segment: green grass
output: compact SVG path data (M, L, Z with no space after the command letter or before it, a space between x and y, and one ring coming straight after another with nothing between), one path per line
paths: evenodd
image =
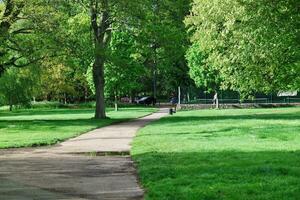
M296 108L264 109L234 110L219 110L185 111L179 112L173 116L164 118L142 129L134 141L132 155L137 164L141 181L147 192L145 200L269 200L295 200L300 199L300 107Z
M156 110L153 108L124 108L117 112L108 109L108 115L111 119L99 120L92 119L94 113L94 109L41 109L19 110L12 112L4 111L0 111L0 148L25 147L37 146L54 144L56 143L81 134L93 129L111 124L112 123L144 116Z

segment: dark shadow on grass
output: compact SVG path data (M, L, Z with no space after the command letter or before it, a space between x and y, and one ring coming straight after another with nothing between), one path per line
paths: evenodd
M79 119L59 120L7 120L9 121L4 120L0 120L0 127L2 128L6 128L11 125L13 125L17 127L20 126L20 129L25 130L30 129L34 129L37 127L46 127L49 129L54 128L52 129L57 128L71 126L87 126L89 125L94 126L97 128L102 127L102 126L111 124L126 121L130 119L101 119L100 120L94 119ZM2 125L1 124L1 123L5 123L6 126Z
M40 121L36 120L32 121L28 120L10 121L0 121L0 128L6 128L10 129L11 127L14 131L18 131L21 135L21 133L25 133L29 135L30 138L30 131L35 132L39 131L42 138L44 131L51 133L62 133L62 136L56 135L52 137L54 138L49 138L33 140L30 143L26 144L17 145L12 142L7 148L11 148L34 147L38 147L52 145L62 142L66 140L80 135L95 129L99 128L123 121L129 119L105 119L101 120L91 119L75 119L77 120L71 119L73 120L42 120ZM70 132L68 136L63 136L64 130L68 130L72 129L73 127L74 132L72 135ZM82 126L87 128L80 131L75 129Z
M295 113L285 114L276 113L268 114L259 114L237 115L211 116L175 116L177 115L171 117L163 118L159 121L153 122L151 126L159 125L163 125L178 124L188 122L198 122L200 123L206 121L212 123L219 120L280 120L300 120L300 112L293 112ZM95 125L99 124L99 128L103 123L106 124L127 121L130 119L115 119L113 118L111 119L98 120L94 119L79 119L57 120L53 119L39 120L0 120L0 128L6 128L9 124L18 125L22 124L22 129L30 129L30 126L45 126L49 127L53 126L53 128L57 127L66 126L74 126ZM236 127L230 128L231 127L219 130L217 132L230 132L231 130L236 129ZM217 131L203 130L197 134L206 134L215 133ZM66 114L67 111L70 114L75 113L73 114L78 114L78 110L68 110L66 111L58 111ZM141 122L144 121L148 122L150 119L139 119ZM179 132L181 133L170 133L175 135L180 134L182 135L186 133ZM82 113L87 112L87 110L81 110ZM48 111L57 114L57 111ZM45 114L48 113L44 110ZM126 124L122 125L126 127ZM128 126L132 126L131 124Z
M88 109L90 108L84 109L64 109L58 108L56 109L31 109L25 110L27 109L21 110L17 110L12 112L6 111L0 111L0 117L8 117L27 116L44 115L48 115L67 114L94 114L95 109ZM125 111L139 112L143 112L149 107L131 107L127 108L120 108L119 110L120 112ZM108 107L107 112L110 112L114 110L110 108L109 108Z
M196 122L207 121L211 121L209 122L220 120L220 121L225 120L300 120L300 112L295 112L291 113L285 114L280 113L260 114L256 114L236 115L223 115L207 116L206 115L200 116L181 116L175 115L169 118L164 118L156 122L152 125L173 124L185 122ZM201 113L198 114L201 115Z
M230 128L226 128L215 130L205 130L194 132L187 131L185 132L181 131L181 132L166 132L155 134L156 133L142 134L141 134L136 137L149 137L149 135L153 136L157 135L158 136L189 136L198 135L202 137L208 138L209 137L214 137L216 133L217 134L220 133L224 134L225 132L229 132L236 129L237 128L234 127Z
M32 119L26 120L9 120L11 119L5 120L0 120L0 129L3 128L7 128L7 126L12 125L17 125L15 126L22 125L22 129L25 130L27 125L28 126L41 126L39 127L45 126L49 127L50 126L56 127L65 126L75 126L94 125L101 124L99 125L106 124L115 124L123 122L128 122L136 119L138 118L112 118L100 119L88 118L90 119L44 119L38 120L40 119L36 119L30 120ZM141 123L147 123L153 121L150 119L139 118L138 119ZM122 123L122 127L126 127L127 126L131 127L134 126L130 123L128 124L124 123L123 125Z
M142 183L148 192L147 196L151 199L169 199L192 200L211 200L248 199L254 200L258 199L275 200L294 200L300 197L300 151L291 152L277 151L253 152L223 151L218 152L196 152L160 153L154 152L132 156L138 165L139 173Z
M0 117L10 117L25 116L44 115L48 115L67 114L93 114L94 110L92 109L48 109L41 109L43 110L35 109L31 109L27 110L19 110L11 112L5 111L0 112Z

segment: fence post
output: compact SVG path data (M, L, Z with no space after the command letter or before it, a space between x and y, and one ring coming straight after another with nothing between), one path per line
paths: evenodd
M179 110L181 107L181 88L179 85L178 90L178 105L177 106Z

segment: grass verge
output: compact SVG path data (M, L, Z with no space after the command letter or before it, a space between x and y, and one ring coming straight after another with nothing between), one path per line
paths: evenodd
M185 111L179 112L173 116L164 118L142 129L134 141L132 155L137 164L141 181L147 192L146 200L238 200L242 199L249 200L294 200L300 198L300 107L296 108L262 109L236 110L217 110Z
M155 108L124 108L117 112L116 112L109 108L107 113L110 119L100 120L92 119L94 113L94 109L40 109L18 110L12 112L4 111L0 111L0 148L10 148L27 147L49 145L66 140L66 139L77 136L90 130L101 127L106 126L115 122L118 122L144 116L156 110Z

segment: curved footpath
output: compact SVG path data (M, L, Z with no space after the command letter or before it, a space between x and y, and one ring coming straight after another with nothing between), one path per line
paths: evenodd
M129 155L130 145L137 131L151 122L167 115L167 109L161 109L160 111L145 117L130 121L108 126L95 130L52 147L20 150L4 150L0 151L0 199L6 200L23 199L27 200L64 199L85 199L118 200L139 200L143 199L143 192L138 183L136 175L136 170Z

